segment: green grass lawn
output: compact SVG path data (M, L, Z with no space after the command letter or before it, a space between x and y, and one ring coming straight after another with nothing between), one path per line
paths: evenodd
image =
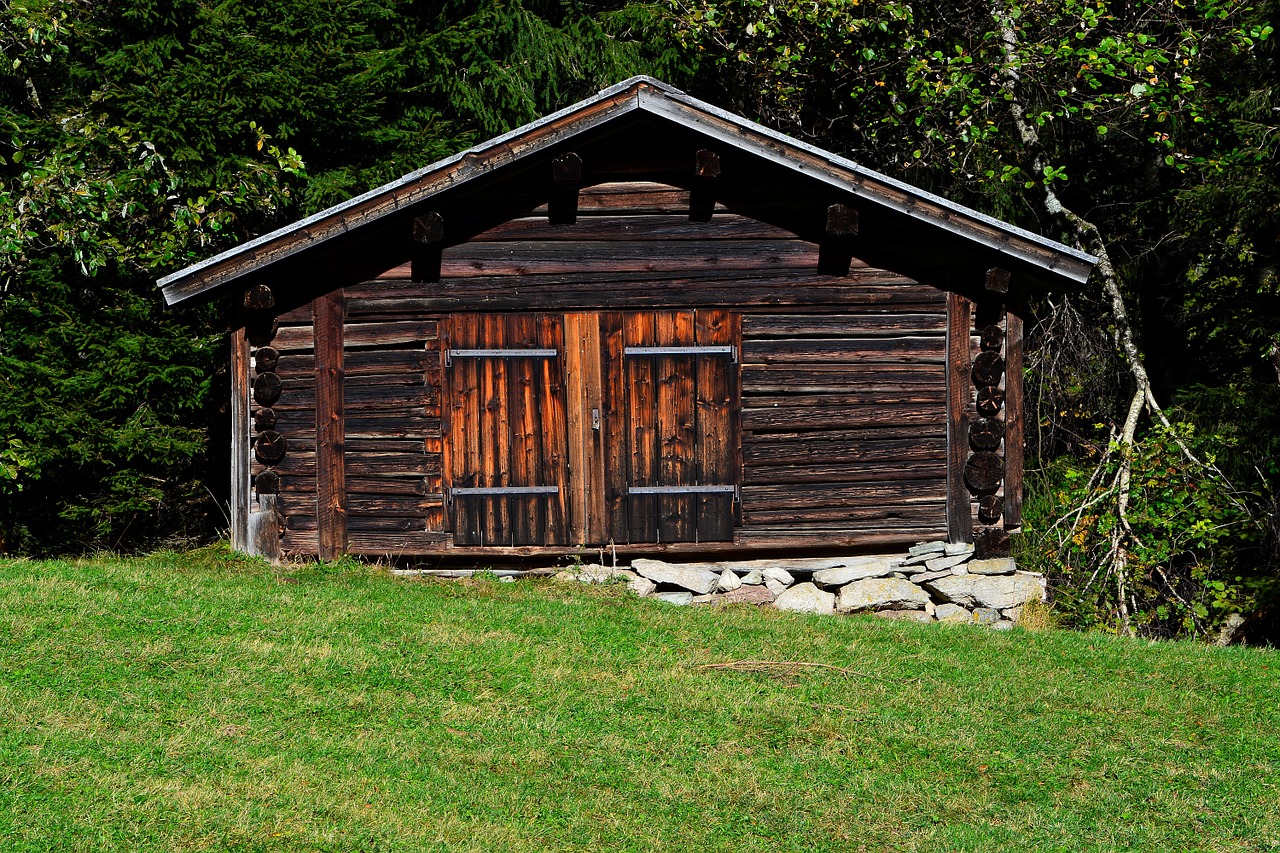
M620 587L593 588L547 581L457 583L397 578L353 565L278 570L213 549L191 554L66 562L0 561L0 851L59 850L413 851L420 850L1280 850L1280 659L1266 651L1141 642L1061 631L1014 632L736 609L714 612L637 599ZM697 669L698 665L745 659L823 663L857 672L808 667L786 674Z

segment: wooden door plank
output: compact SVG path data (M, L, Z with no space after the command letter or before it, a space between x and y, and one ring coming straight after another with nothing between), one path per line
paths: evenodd
M508 398L506 383L507 359L503 358L481 358L484 394L482 414L481 448L483 485L500 487L509 485L510 436ZM484 512L483 546L510 545L509 497L495 496L483 498ZM484 348L506 348L505 319L502 315L488 315L483 318Z
M345 553L347 544L347 516L345 484L344 437L344 294L340 287L314 299L312 304L315 358L316 448L318 555L321 560L331 561Z
M564 376L565 337L562 316L553 314L537 315L539 340L538 345L543 348L555 349L560 355L555 358L539 359L540 382L537 391L541 417L543 484L561 486L557 494L546 499L546 523L545 543L550 544L564 544L568 542L568 495L569 489L567 433Z
M969 496L963 474L968 455L967 448L968 416L972 396L970 376L972 362L971 349L972 303L960 294L948 292L947 372L947 427L948 449L947 486L947 521L950 540L955 543L972 541L972 514Z
M599 313L585 314L581 324L582 360L581 367L585 395L583 415L584 426L583 441L586 457L586 543L591 544L605 544L607 540L605 475L603 451L603 383L601 327Z
M624 342L622 313L609 312L600 314L602 360L601 405L605 502L605 542L624 544L629 542L626 490L628 467L628 416L626 374L623 352Z
M510 465L510 481L512 485L542 485L541 444L539 433L537 401L535 391L536 359L513 359L508 366L508 392L511 432ZM516 546L542 544L545 520L544 499L539 497L514 498L510 500L511 543ZM536 346L537 334L536 317L528 314L516 314L508 316L508 345L517 348L531 348Z
M476 359L456 359L450 368L452 393L450 441L453 459L453 486L466 488L479 486L480 459L479 366ZM459 545L482 545L480 506L475 498L461 498L453 501L455 541ZM478 319L475 315L455 315L451 321L453 346L459 348L475 348L479 346Z
M734 410L737 366L732 359L721 356L706 356L696 359L695 435L695 476L699 484L724 484L737 483L738 432ZM733 496L726 494L704 494L696 497L695 522L696 541L731 541L733 537ZM695 316L695 341L697 345L738 345L737 324L738 315L723 309L699 309Z
M659 452L659 485L691 485L694 478L694 356L674 355L657 357L656 429ZM658 498L659 542L693 541L695 536L695 498L687 495L673 496L662 495ZM656 313L655 326L657 346L692 346L694 337L694 315L692 311L672 311Z
M588 540L588 492L589 438L584 431L590 428L584 424L584 410L587 396L584 365L584 346L583 337L586 326L593 315L578 313L564 314L565 356L565 406L569 464L569 542L576 545L584 545Z
M629 486L658 485L655 418L656 414L655 357L633 356L625 359L627 391L629 461L627 482ZM630 543L657 542L657 498L653 496L629 495L627 500ZM624 346L656 346L655 319L652 312L629 312L623 316Z

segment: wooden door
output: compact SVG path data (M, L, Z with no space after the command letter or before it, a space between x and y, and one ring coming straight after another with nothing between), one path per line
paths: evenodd
M721 309L633 312L602 315L606 391L604 396L615 404L604 414L617 428L606 432L605 471L609 533L618 544L733 541L740 465L739 370L740 319L737 315Z
M723 310L516 315L456 315L448 322L444 341L447 426L446 473L455 544L473 546L536 545L591 545L731 541L736 514L739 461L739 319Z
M568 469L563 361L564 329L558 314L456 315L448 321L442 348L445 354L444 392L448 422L445 452L446 491L455 544L469 546L557 545L569 543L567 500Z

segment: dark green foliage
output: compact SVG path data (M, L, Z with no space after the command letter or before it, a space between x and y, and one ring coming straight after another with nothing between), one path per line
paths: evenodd
M680 56L664 51L645 4L526 0L422 4L396 0L302 0L290 3L14 0L0 15L0 287L0 550L40 552L134 547L160 539L201 537L225 522L208 487L225 491L225 390L210 392L225 376L221 326L213 306L165 310L154 279L280 224L343 200L638 72L680 79Z

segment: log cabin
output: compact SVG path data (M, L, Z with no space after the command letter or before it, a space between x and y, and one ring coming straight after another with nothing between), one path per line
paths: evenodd
M1023 448L1023 334L1028 294L1084 283L1097 259L918 189L712 106L651 78L637 76L559 112L159 280L166 303L221 298L230 310L232 543L239 550L266 556L516 557L591 549L665 553L851 550L946 537L998 556L1021 523Z

